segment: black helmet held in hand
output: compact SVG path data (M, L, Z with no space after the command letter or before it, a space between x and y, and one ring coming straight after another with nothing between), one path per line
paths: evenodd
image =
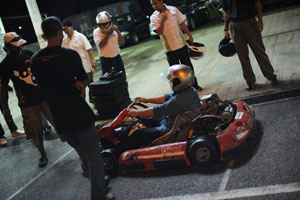
M220 41L219 46L219 52L222 56L229 57L233 56L236 52L236 49L234 43L230 42L231 39L226 37Z
M190 40L187 40L189 52L190 57L195 60L197 60L203 57L205 53L205 45L201 43L194 42L192 45L189 41Z

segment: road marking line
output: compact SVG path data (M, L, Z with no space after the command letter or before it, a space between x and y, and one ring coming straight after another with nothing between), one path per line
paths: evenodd
M232 171L232 168L234 164L234 160L233 160L229 162L227 168L227 170L225 172L222 180L218 191L220 192L221 191L225 191L226 186L229 180L230 175Z
M12 199L24 190L31 184L45 173L51 168L63 159L73 151L75 149L71 149L64 154L58 159L48 167L41 172L35 177L22 187L18 190L12 195L6 200L10 200Z
M268 186L256 187L241 189L230 190L218 192L206 193L200 193L192 195L177 196L173 196L164 198L158 198L146 199L149 200L221 200L238 198L249 197L268 195L284 193L299 192L300 192L300 182L295 182L297 183L282 184L272 185Z

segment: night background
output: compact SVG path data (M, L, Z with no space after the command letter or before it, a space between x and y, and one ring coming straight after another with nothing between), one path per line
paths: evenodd
M36 42L36 38L35 34L27 8L25 0L10 0L3 3L0 7L0 15L4 26L7 33L8 32L13 31L19 34L30 43ZM61 19L86 11L107 5L107 4L111 4L122 1L118 0L57 0L52 0L48 1L44 0L36 0L43 19L45 15L46 16L57 16ZM137 0L139 3L142 11L146 14L150 15L153 11L149 0ZM18 27L22 27L21 29Z

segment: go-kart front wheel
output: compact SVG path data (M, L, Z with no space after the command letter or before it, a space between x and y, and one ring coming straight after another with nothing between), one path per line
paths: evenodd
M189 149L189 156L193 164L198 165L196 166L202 167L211 165L217 161L218 157L218 153L215 143L214 145L211 141L207 140L204 138L205 139L196 140L192 143Z
M105 174L107 174L111 176L114 176L118 171L118 159L116 154L113 149L105 149L107 150L103 150L101 153L104 165Z

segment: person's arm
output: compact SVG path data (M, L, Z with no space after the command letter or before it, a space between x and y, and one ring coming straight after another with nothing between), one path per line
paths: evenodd
M93 69L96 69L97 64L96 63L93 51L94 50L91 49L87 50L87 51L92 61L92 65Z
M140 103L138 102L145 103L150 103L157 104L161 104L165 102L165 98L164 96L160 96L162 97L150 98L137 97L133 100L137 103Z
M260 0L257 0L256 3L256 8L258 20L257 26L257 30L261 32L263 31L263 26L262 13L262 9L261 5Z
M192 45L193 43L193 39L192 35L189 30L187 26L186 26L184 22L180 24L181 29L189 36L189 39L187 40L189 40Z
M228 12L226 11L224 11L224 34L226 38L229 38L229 25L228 16Z
M148 108L144 109L138 109L140 110L133 109L129 109L128 115L132 117L142 116L143 117L153 117L154 115L153 108Z
M113 25L112 29L113 29L117 32L118 36L118 42L122 44L126 43L125 42L125 39L124 38L120 32L117 25Z
M102 48L106 45L109 39L109 38L113 32L114 30L112 27L111 30L106 34L105 35L103 39L102 38L99 44L99 47Z
M153 30L159 35L161 35L163 33L165 21L167 20L167 15L165 11L161 13L162 18L161 19L160 23L157 29Z

